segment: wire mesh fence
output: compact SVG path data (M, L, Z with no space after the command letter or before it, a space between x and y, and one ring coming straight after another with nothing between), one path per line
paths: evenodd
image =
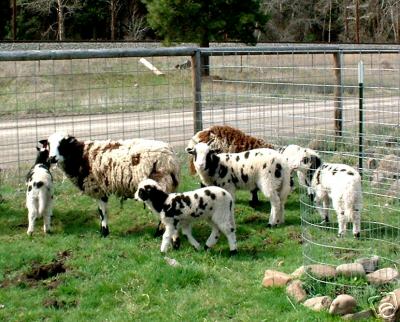
M107 50L79 53L61 52L60 57L50 51L46 57L31 57L31 52L20 52L17 60L5 52L0 53L0 148L1 152L0 165L4 172L21 169L33 160L36 141L55 131L66 131L80 138L149 138L167 141L179 149L184 147L196 128L204 128L216 124L228 124L279 146L293 143L315 149L324 161L350 165L362 173L363 204L360 240L353 239L350 233L341 239L337 237L337 216L330 205L330 224L321 224L321 219L315 205L307 195L307 187L300 187L300 213L302 220L304 265L323 264L333 267L377 254L380 260L378 268L395 267L399 264L400 190L400 127L400 46L272 46L249 48L224 48L165 50ZM336 287L365 287L369 285L367 277L326 279L310 274L309 277ZM189 67L196 54L210 56L210 76L201 76ZM361 60L364 65L363 99L359 97L358 65ZM143 56L164 74L159 77L138 61Z
M0 144L2 152L0 167L8 169L20 169L24 164L32 161L37 141L56 131L64 131L81 138L105 139L110 138L116 139L136 137L161 139L174 143L181 143L184 134L189 135L193 132L192 120L189 115L192 107L191 73L187 70L174 68L188 56L169 56L147 57L149 62L158 67L164 74L157 76L140 62L140 57L110 57L97 58L92 54L86 54L86 58L60 59L41 59L5 61L0 62L0 77L2 85L0 90L1 118L0 132L2 139ZM26 58L24 54L28 56L30 52L22 53L22 58ZM183 54L192 52L188 48ZM72 57L80 51L72 52ZM101 52L105 57L108 52Z

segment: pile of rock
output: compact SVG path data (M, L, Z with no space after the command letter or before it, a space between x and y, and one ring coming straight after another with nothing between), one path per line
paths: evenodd
M264 287L284 286L288 295L298 303L303 303L303 305L315 311L327 310L331 314L341 315L344 319L348 319L352 320L366 318L376 315L382 318L386 321L400 321L400 288L390 293L382 299L374 310L367 310L355 313L357 306L357 302L355 298L347 294L340 294L333 300L328 296L318 296L307 299L308 296L300 279L307 273L321 280L333 280L337 277L341 276L348 277L365 277L371 285L377 285L387 284L398 280L399 272L395 269L390 267L384 268L378 270L379 259L378 255L370 258L365 258L359 259L352 263L343 264L336 267L328 265L319 264L302 266L297 269L291 274L287 274L282 272L266 269L262 283Z

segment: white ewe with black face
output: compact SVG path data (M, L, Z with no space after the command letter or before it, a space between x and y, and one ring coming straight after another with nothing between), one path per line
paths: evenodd
M166 252L172 240L175 249L179 247L179 236L178 229L181 228L183 233L187 236L189 242L199 251L200 245L196 239L192 236L192 223L197 220L206 220L212 225L212 231L205 245L205 249L210 248L216 244L221 232L227 237L231 254L235 254L237 251L235 230L234 209L234 203L232 197L228 192L221 188L213 186L209 187L181 193L165 193L158 183L151 179L147 179L138 184L138 188L134 199L145 202L154 213L159 214L161 221L165 226L161 247L161 252Z
M227 125L215 125L197 132L188 142L187 149L192 149L198 143L205 143L209 145L212 150L220 151L218 153L238 153L259 148L269 148L274 149L273 145L259 138L249 135L238 129ZM250 192L252 193L252 198L249 204L254 207L260 204L258 199L257 190L255 190ZM189 167L191 174L195 174L196 171L194 165L192 156L189 159Z
M49 148L49 158L52 163L58 163L65 173L78 188L88 195L98 200L101 223L101 234L106 237L109 233L107 209L108 196L112 194L125 198L133 198L139 183L146 178L154 178L166 192L170 192L175 190L178 184L180 168L177 156L171 147L166 143L160 141L137 139L114 141L110 140L102 141L80 141L71 135L55 133L48 138Z
M314 197L315 201L322 218L325 222L329 222L328 212L328 208L331 201L338 218L339 229L338 234L340 238L345 234L347 223L352 221L353 225L353 234L356 239L360 237L361 216L362 204L362 195L361 178L358 172L353 168L344 164L324 163L316 169L311 171L312 175L311 186L311 196Z
M43 229L47 234L50 230L52 212L53 196L53 183L52 176L49 169L50 168L50 164L48 160L49 153L46 149L47 141L41 141L38 143L42 146L37 148L38 152L34 166L31 168L26 177L27 192L26 193L26 206L28 210L28 221L29 223L27 232L28 236L33 234L36 219L42 217L44 222Z
M198 143L191 149L187 147L186 151L193 155L195 168L203 184L207 186L214 185L224 188L231 193L234 199L236 189L244 189L252 191L259 190L270 200L271 206L271 212L268 225L272 226L284 223L284 207L287 197L290 192L290 172L286 161L280 153L271 149L256 149L240 153L218 153L210 148L206 143Z

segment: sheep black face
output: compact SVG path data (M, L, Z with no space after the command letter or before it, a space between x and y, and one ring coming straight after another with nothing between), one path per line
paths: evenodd
M138 190L138 197L143 201L144 201L148 200L149 196L149 193L144 189L142 188Z
M153 208L159 213L163 208L164 203L168 195L161 188L158 183L151 179L144 179L139 185L134 197L135 200L150 203Z
M49 150L49 158L51 163L64 162L65 158L76 153L76 147L74 143L78 141L75 138L66 134L60 133L55 133L50 135L48 139L48 145L47 149Z
M205 143L199 143L193 148L187 148L186 151L194 156L194 164L197 169L201 169L208 170L209 175L214 175L215 171L218 166L219 162L219 158L217 155L220 151L211 148Z

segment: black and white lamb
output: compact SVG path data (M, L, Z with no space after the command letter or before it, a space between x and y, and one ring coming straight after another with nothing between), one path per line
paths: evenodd
M362 187L360 174L352 167L344 164L328 163L322 163L316 170L312 169L308 172L308 177L312 198L315 202L318 210L324 222L329 222L329 209L330 201L332 202L332 206L337 215L338 221L338 236L341 237L345 234L348 222L353 222L353 233L354 237L359 238L361 225L362 197Z
M308 193L314 201L321 216L324 222L329 222L329 206L331 200L333 208L337 214L339 227L338 235L342 236L345 234L347 223L353 222L353 235L358 238L360 235L360 228L362 204L362 197L361 178L358 172L353 168L344 164L326 163L322 163L321 159L316 151L308 148L304 148L297 145L291 145L280 150L282 154L288 162L291 171L297 171L300 185L308 187Z
M260 190L265 196L270 199L271 207L271 212L268 225L272 226L284 223L284 206L290 191L290 172L286 161L280 153L271 149L256 149L239 153L218 153L205 143L198 143L192 148L187 148L186 151L193 155L195 168L203 184L207 186L214 185L222 187L232 194L234 199L236 189L244 189L252 191Z
M297 145L292 144L287 146L283 147L277 150L286 158L292 177L295 171L297 174L299 185L304 188L307 185L306 180L306 175L310 169L315 169L319 167L321 163L321 159L316 151L308 148L304 148ZM292 190L294 187L294 183L291 179L291 184Z
M182 193L172 193L168 194L162 189L158 183L151 179L145 179L139 185L134 199L145 202L152 211L160 216L161 221L165 226L165 231L163 235L161 247L161 252L167 252L172 239L174 248L179 248L179 233L178 229L181 228L184 235L186 235L190 244L198 250L200 249L200 243L192 236L192 223L197 220L202 219L208 221L212 227L212 231L205 245L205 249L210 248L216 244L221 232L225 235L228 241L231 254L235 254L237 251L234 214L234 204L232 196L225 190L219 187L212 186Z
M43 217L44 224L43 225L43 229L45 233L50 232L51 226L52 207L53 201L53 180L50 171L50 164L48 158L50 152L46 149L47 141L39 141L41 147L37 147L38 152L35 163L27 174L26 179L27 190L26 193L26 206L28 210L28 227L27 234L32 236L36 219Z
M86 194L98 200L98 207L101 223L101 235L105 237L109 234L107 208L108 197L113 194L123 198L133 198L139 183L146 178L151 178L157 181L166 192L172 192L178 187L180 168L177 156L173 150L167 143L153 140L137 139L114 141L110 140L100 141L81 141L72 136L61 133L54 133L48 138L49 148L49 156L51 163L58 163L65 173L78 188Z
M193 136L189 141L187 147L188 149L192 149L194 145L201 142L206 143L214 150L217 150L221 153L237 153L259 148L274 148L273 145L259 138L249 135L238 129L227 125L214 125L210 127L197 132ZM252 198L249 204L253 207L259 204L257 190L252 192ZM189 167L191 174L195 174L196 172L193 161L193 157L189 157Z

